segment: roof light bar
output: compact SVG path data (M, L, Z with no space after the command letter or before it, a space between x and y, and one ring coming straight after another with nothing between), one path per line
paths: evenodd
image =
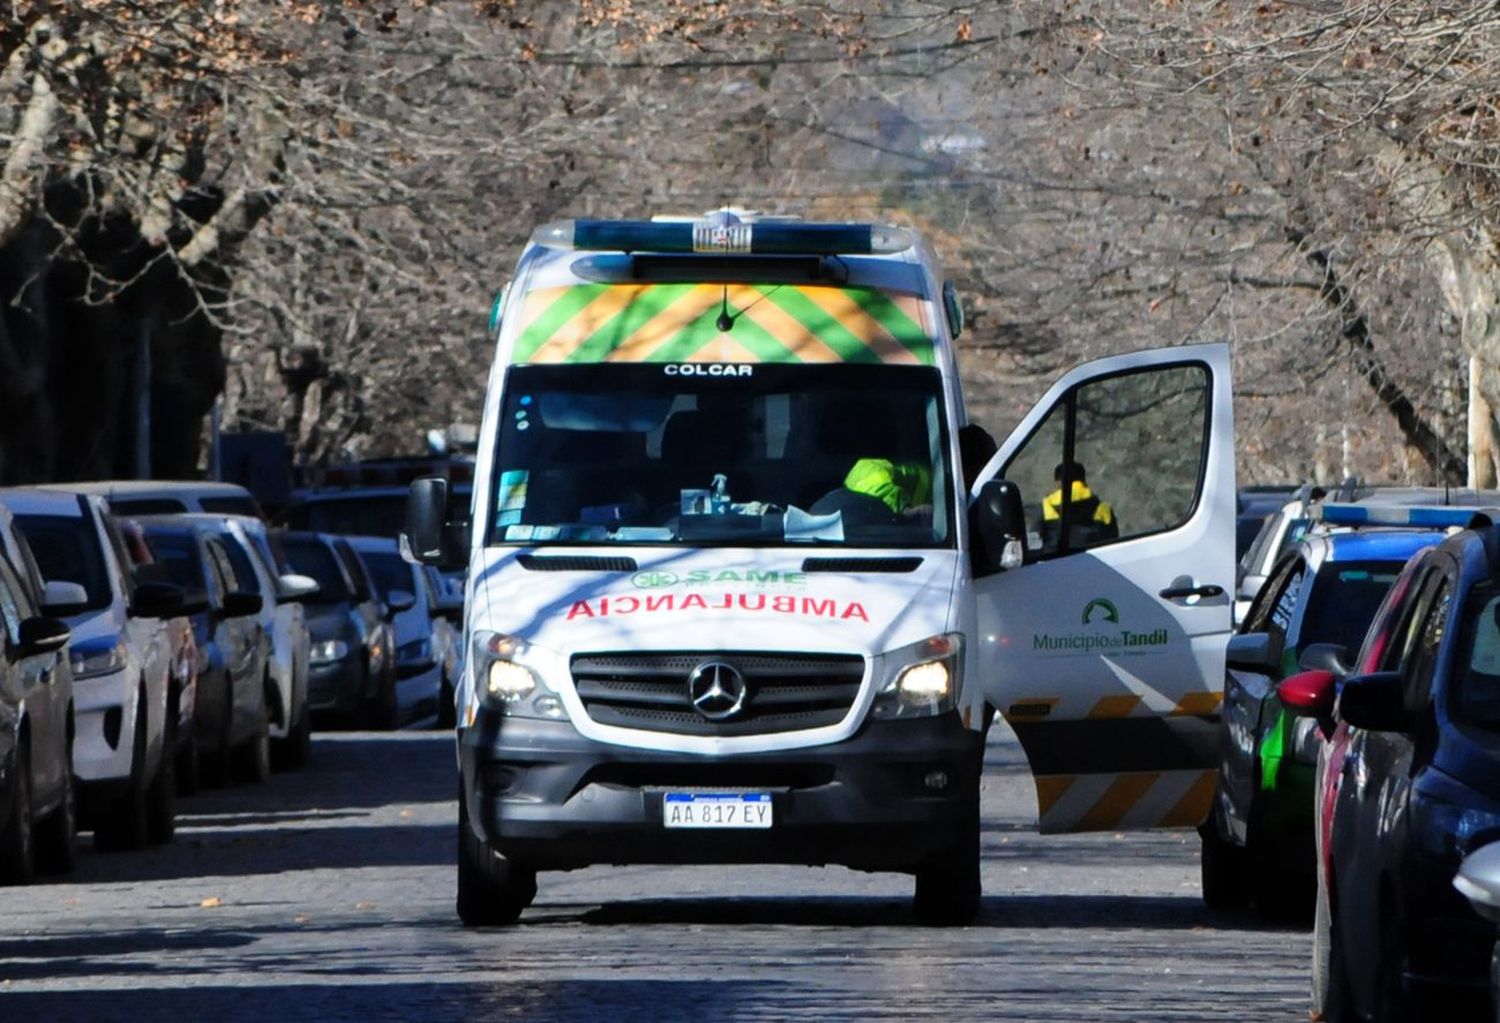
M722 213L697 221L637 221L581 220L557 221L539 227L532 235L533 244L576 250L671 253L790 255L864 255L897 253L913 247L916 239L912 230L887 225L812 223L781 221L745 222L731 214Z
M1474 507L1446 506L1388 506L1324 502L1310 507L1307 514L1309 519L1332 525L1359 526L1393 526L1440 529L1467 527L1478 509Z

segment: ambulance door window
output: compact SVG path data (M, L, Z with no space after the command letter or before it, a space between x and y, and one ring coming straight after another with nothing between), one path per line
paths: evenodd
M1086 384L1077 390L1075 428L1070 461L1086 474L1081 492L1075 482L1074 497L1082 492L1081 507L1091 500L1094 513L1081 547L1171 530L1189 520L1197 504L1208 446L1208 374L1202 366L1190 366L1126 374Z
M1053 480L1055 468L1062 458L1065 446L1068 405L1065 401L1054 407L1036 430L1001 471L1003 478L1017 485L1022 496L1027 530L1027 549L1031 551L1056 552L1055 542L1044 549L1043 536L1043 499L1056 487Z
M1085 382L1064 396L1000 471L1003 478L1019 486L1026 512L1029 549L1047 557L1176 529L1192 517L1202 493L1209 438L1209 373L1203 364L1130 371Z

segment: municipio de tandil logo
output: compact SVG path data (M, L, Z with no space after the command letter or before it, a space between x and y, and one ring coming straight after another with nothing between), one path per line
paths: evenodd
M1080 619L1083 629L1077 632L1065 634L1038 633L1033 635L1033 650L1041 652L1077 654L1102 653L1106 654L1141 653L1165 646L1169 641L1167 628L1161 627L1145 632L1120 627L1120 614L1114 602L1102 597L1095 597L1084 605Z

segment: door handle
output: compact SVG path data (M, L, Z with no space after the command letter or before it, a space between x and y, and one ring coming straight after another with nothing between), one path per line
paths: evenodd
M1222 596L1225 592L1224 587L1214 584L1208 584L1199 586L1179 586L1169 587L1160 591L1159 596L1164 599L1170 600L1179 599L1195 596L1207 598Z

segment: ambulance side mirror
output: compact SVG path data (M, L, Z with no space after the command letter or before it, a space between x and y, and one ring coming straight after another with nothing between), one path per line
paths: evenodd
M406 508L405 525L400 540L402 552L418 562L444 568L464 567L467 557L467 523L448 523L449 481L440 477L421 477L410 484Z
M999 478L984 483L970 510L973 573L978 577L1023 565L1026 555L1026 526L1020 490L1016 484Z

